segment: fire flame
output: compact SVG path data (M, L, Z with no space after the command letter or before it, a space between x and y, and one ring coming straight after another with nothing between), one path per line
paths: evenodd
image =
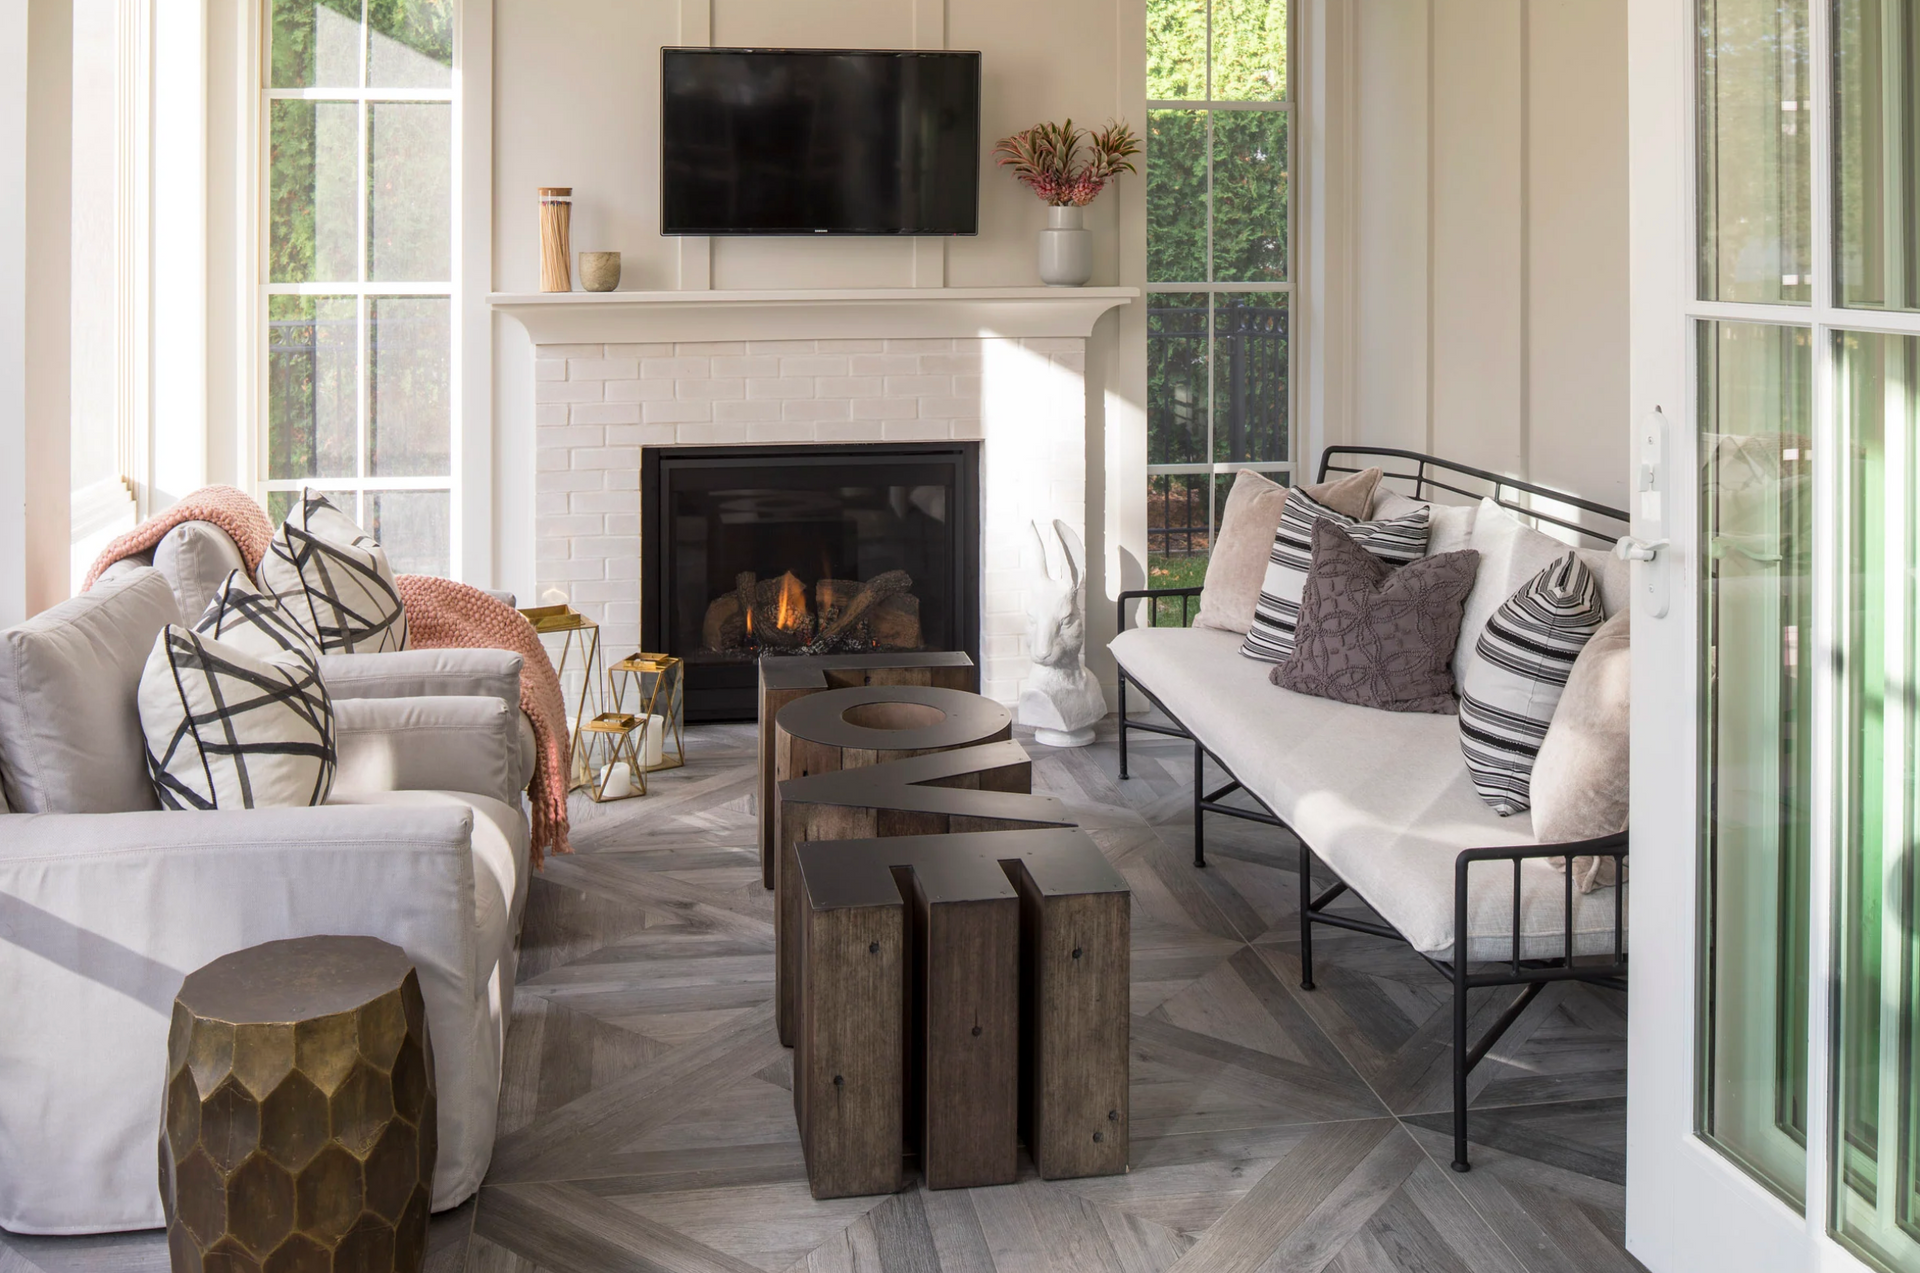
M796 577L790 573L786 573L781 578L775 619L776 627L783 632L792 631L799 623L805 608L804 589Z

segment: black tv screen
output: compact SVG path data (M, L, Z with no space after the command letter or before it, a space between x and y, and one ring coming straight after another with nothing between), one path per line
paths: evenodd
M976 52L669 48L663 50L662 233L670 235L969 235L977 232L980 55Z

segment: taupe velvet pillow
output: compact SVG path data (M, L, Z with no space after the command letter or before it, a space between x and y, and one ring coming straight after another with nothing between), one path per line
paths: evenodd
M1250 628L1289 488L1245 469L1238 472L1223 510L1220 531L1212 546L1194 626L1214 628L1244 635ZM1365 520L1383 474L1380 468L1373 468L1302 488L1319 503L1356 520Z
M1629 763L1630 611L1622 609L1599 628L1577 658L1536 759L1531 782L1533 830L1540 844L1563 843L1610 835L1627 829L1629 805ZM1576 883L1583 893L1615 883L1615 860L1609 857L1582 856L1572 863ZM1564 858L1553 858L1553 865L1565 867Z
M1269 673L1273 684L1301 693L1391 711L1451 714L1456 711L1450 665L1466 598L1474 583L1479 554L1467 549L1427 557L1396 569L1374 557L1339 526L1324 518L1313 527L1313 562L1304 587L1292 657Z

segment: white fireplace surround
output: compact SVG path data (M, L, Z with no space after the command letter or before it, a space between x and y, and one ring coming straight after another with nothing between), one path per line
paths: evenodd
M982 689L988 696L1012 706L1030 674L1025 595L1040 561L1028 523L1060 518L1086 538L1086 340L1101 315L1140 296L1135 288L942 288L730 292L720 291L494 294L490 303L528 329L534 352L536 601L568 601L601 623L604 648L614 657L638 647L641 555L640 448L688 445L976 440L981 441Z

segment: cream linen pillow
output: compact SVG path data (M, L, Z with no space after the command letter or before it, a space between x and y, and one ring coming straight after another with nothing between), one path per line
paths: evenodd
M1430 508L1427 556L1433 556L1445 552L1466 550L1471 544L1471 536L1478 509L1477 505L1449 505L1437 503L1428 504L1383 488L1376 492L1368 520L1379 521L1403 517L1424 506Z
M1491 618L1511 596L1570 549L1568 545L1522 523L1517 516L1490 499L1483 499L1475 516L1470 546L1480 554L1478 575L1467 602L1453 662L1456 687L1462 682L1477 643Z
M1211 550L1194 626L1214 628L1243 635L1250 629L1289 488L1248 470L1238 471L1222 514L1221 528ZM1371 469L1302 488L1321 504L1357 521L1365 521L1383 470Z
M1562 843L1600 837L1626 830L1629 810L1629 766L1630 612L1624 608L1603 624L1582 650L1575 663L1536 760L1531 781L1533 831L1540 843ZM1586 856L1573 860L1575 883L1584 892L1614 884L1615 859ZM1554 858L1553 865L1565 866L1564 859Z

